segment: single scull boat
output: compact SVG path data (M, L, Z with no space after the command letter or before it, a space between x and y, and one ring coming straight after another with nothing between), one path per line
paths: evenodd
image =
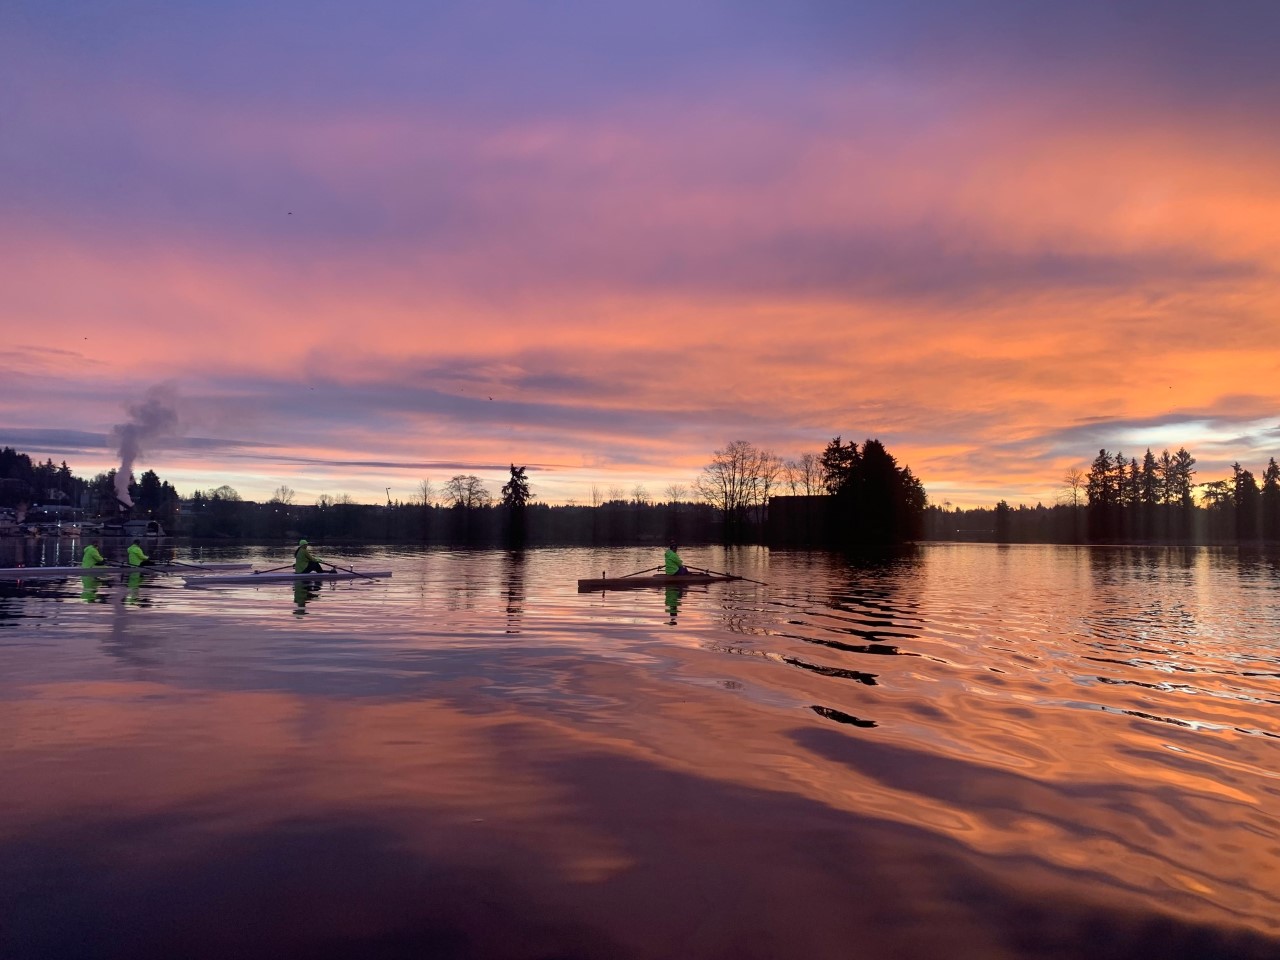
M740 576L725 574L697 574L676 575L656 574L649 576L631 576L625 577L581 579L577 581L579 593L607 589L624 589L648 587L666 587L705 584L720 582L743 580Z
M69 566L0 568L0 579L11 580L46 579L80 576L105 577L123 574L156 574L185 573L194 574L204 571L219 573L250 569L252 565L248 563L184 564L157 564L146 566L123 566L111 565L91 567Z
M336 570L317 573L257 572L245 574L198 576L183 577L187 587L199 587L236 584L339 580L389 578L393 575L391 571L374 571L364 572Z

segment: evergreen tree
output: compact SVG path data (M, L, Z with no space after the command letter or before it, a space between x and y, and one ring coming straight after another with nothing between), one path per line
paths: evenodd
M1276 463L1276 458L1272 457L1267 463L1267 468L1262 475L1262 493L1260 497L1262 517L1262 536L1269 540L1280 540L1280 467Z
M1146 449L1142 463L1138 484L1138 513L1137 534L1140 539L1149 540L1156 536L1156 521L1160 492L1160 481L1157 461L1150 448Z
M4 447L0 452L0 505L14 507L28 503L32 495L33 479L32 464L28 456L8 447Z
M1176 479L1176 471L1174 461L1168 450L1164 449L1158 460L1159 492L1159 504L1167 506L1176 503L1177 498L1175 493Z
M821 457L823 484L835 499L837 538L849 544L893 544L919 538L923 533L927 498L923 486L907 467L899 467L896 460L878 439L867 439L860 449L853 441L846 444L837 436L828 444Z
M846 445L841 443L841 438L837 435L827 446L822 453L820 462L823 484L829 494L836 494L850 483L859 463L860 456L857 444L851 441Z
M995 509L994 524L996 541L1000 543L1009 543L1011 538L1011 517L1012 511L1008 502L1001 498Z
M529 485L525 475L526 467L516 468L513 463L510 468L510 480L501 489L502 505L509 508L522 510L534 496L530 491Z
M526 534L525 517L525 509L532 496L525 474L526 467L516 468L513 463L510 467L510 480L501 488L501 503L507 514L507 534L509 541L517 544L523 542Z
M1149 447L1145 453L1142 464L1139 485L1139 502L1145 506L1153 506L1159 502L1159 476L1156 459Z
M1185 448L1180 448L1174 456L1173 465L1174 470L1173 495L1173 502L1185 509L1190 509L1193 505L1192 491L1194 486L1195 465L1196 461Z
M96 513L108 517L115 517L120 511L120 505L116 494L115 483L116 471L114 468L103 473L97 474L89 484L89 508Z
M1095 541L1110 540L1117 536L1117 515L1119 495L1114 467L1115 460L1104 447L1091 464L1086 483L1086 492L1088 508L1088 526L1090 539Z
M1235 508L1235 533L1237 540L1246 541L1257 539L1260 534L1260 512L1261 500L1260 493L1253 474L1236 462L1233 466L1233 496Z
M1176 510L1172 533L1176 538L1184 540L1190 538L1192 530L1192 519L1194 504L1192 493L1194 486L1195 465L1196 461L1185 448L1180 447L1173 457L1174 478L1172 488Z

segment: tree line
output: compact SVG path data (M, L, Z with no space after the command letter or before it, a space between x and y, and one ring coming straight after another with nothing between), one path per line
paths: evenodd
M1272 456L1261 472L1261 480L1238 462L1232 464L1232 476L1208 481L1197 481L1196 458L1183 447L1174 452L1146 450L1141 460L1102 448L1087 469L1070 469L1062 479L1062 491L1057 504L1012 507L1003 499L995 507L953 511L936 505L925 510L925 536L931 539L991 539L1006 542L1143 543L1189 543L1280 542L1280 467Z
M1196 459L1183 447L1172 454L1166 449L1158 457L1148 447L1141 461L1103 448L1094 459L1085 478L1088 535L1093 542L1161 541L1198 539L1248 541L1280 539L1280 470L1273 456L1265 467L1261 487L1252 472L1235 461L1231 478L1196 483ZM1198 504L1195 495L1197 486L1201 492Z
M740 439L715 452L694 483L696 497L719 510L728 539L760 539L777 544L811 543L835 546L886 545L918 539L922 534L926 494L923 485L907 466L901 466L878 439L867 439L862 445L836 437L819 453L810 453L790 462ZM752 527L764 525L764 536L752 535Z
M7 446L0 449L0 506L37 515L51 507L75 509L111 517L120 511L115 485L116 471L112 469L87 479L75 475L64 460L56 466L50 457L43 464ZM135 514L166 520L176 515L181 499L176 489L153 470L147 470L136 478L130 477L129 491Z
M312 505L297 504L296 491L282 484L264 504L246 500L230 485L195 491L185 499L150 469L129 486L134 515L157 519L171 532L196 537L278 538L299 535L394 541L489 542L627 542L633 540L727 541L828 544L893 543L920 537L926 499L923 485L874 438L860 445L834 438L824 450L786 459L740 439L716 451L690 485L670 484L663 502L655 501L643 486L591 488L591 505L551 506L537 502L523 466L511 465L509 478L496 498L478 476L458 474L439 486L423 479L410 500L373 505L356 503L349 495L320 495ZM91 512L113 516L119 513L113 469L84 482L66 467L33 465L28 457L6 448L0 459L0 479L12 476L15 483L0 489L25 503L51 498L50 468L64 493L52 498Z

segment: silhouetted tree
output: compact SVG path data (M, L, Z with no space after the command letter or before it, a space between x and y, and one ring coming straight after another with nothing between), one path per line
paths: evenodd
M167 528L172 526L178 510L180 498L176 489L166 481L162 481L154 470L147 470L142 474L135 488L131 492L135 509L160 522Z
M1147 448L1141 465L1138 483L1138 519L1136 528L1138 539L1147 540L1155 536L1160 484L1157 461L1151 449Z
M1260 496L1262 527L1262 534L1267 540L1280 541L1280 466L1272 456L1263 475L1263 484Z
M806 452L797 459L785 461L783 479L791 494L808 496L817 495L823 492L821 457L811 452Z
M1233 470L1233 496L1235 508L1235 534L1238 540L1254 540L1260 536L1260 492L1253 474L1237 462L1232 464Z
M843 444L837 436L826 447L821 458L825 485L836 499L839 538L847 543L887 544L903 542L921 537L927 499L923 486L907 467L898 467L896 460L878 439L867 439L860 450L854 442Z
M119 513L120 505L116 494L115 483L116 472L114 468L103 473L97 474L90 482L88 492L89 505L91 510L98 514L113 517Z
M526 467L516 468L513 463L510 468L510 480L501 488L502 504L507 507L514 509L523 509L534 496L531 492L526 477Z
M1174 498L1175 520L1172 526L1172 535L1179 539L1189 539L1193 528L1192 515L1194 508L1193 491L1195 484L1194 480L1196 459L1184 448L1179 448L1173 459L1173 478L1172 491Z
M714 452L711 461L694 481L694 490L701 500L721 511L725 524L726 535L734 539L739 533L739 524L745 517L746 510L755 501L760 485L758 471L761 454L759 450L747 441L737 440Z
M513 543L523 542L526 534L525 517L526 506L533 497L525 475L526 467L516 468L513 463L510 467L510 479L501 489L501 503L507 513L507 537Z
M842 444L840 436L836 436L825 448L820 458L820 465L823 484L829 494L837 494L841 488L848 484L859 466L860 454L856 443L851 441L847 444Z
M1118 532L1118 515L1120 494L1114 470L1114 460L1111 454L1103 447L1092 462L1086 481L1086 492L1088 504L1088 525L1089 539L1095 542L1116 539Z
M1085 495L1086 476L1084 472L1076 468L1072 468L1067 471L1062 480L1065 489L1058 498L1061 503L1073 507L1078 507L1083 504Z
M995 509L994 528L996 542L1007 543L1011 541L1011 517L1012 511L1008 502L1001 498Z
M492 500L491 494L486 490L482 481L474 475L455 475L445 484L444 495L451 508L471 509L489 505Z

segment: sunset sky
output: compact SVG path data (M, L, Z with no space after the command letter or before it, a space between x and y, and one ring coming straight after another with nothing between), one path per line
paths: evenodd
M174 409L176 426L146 443L136 469L154 469L184 494L228 483L252 500L288 484L304 504L325 493L371 502L412 497L420 480L474 472L496 493L511 463L525 466L541 500L590 502L590 488L688 486L715 449L741 438L791 459L832 439L877 437L922 479L934 503L1052 502L1067 468L1084 467L1099 450L1190 449L1203 481L1226 476L1234 459L1260 474L1280 442L1280 2L1091 0L1047 5L1022 0L525 2L101 2L0 0L0 443L91 475L120 462L109 436L145 400Z

